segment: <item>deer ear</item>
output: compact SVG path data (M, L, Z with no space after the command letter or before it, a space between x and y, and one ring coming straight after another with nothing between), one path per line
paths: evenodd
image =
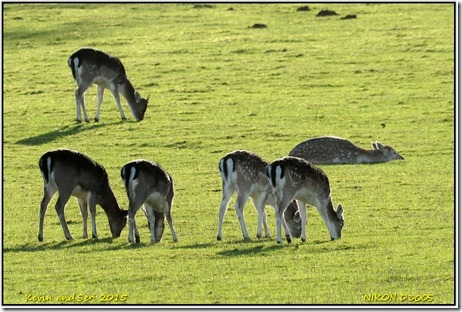
M382 152L384 152L384 146L379 142L375 142L376 148L378 150Z
M376 143L378 142L371 142L371 144L374 149L374 150L378 150Z
M140 96L139 92L135 91L134 94L135 101L138 102L141 100L141 96Z
M344 211L343 207L340 203L337 208L337 209L336 213L339 218L343 220L343 217Z

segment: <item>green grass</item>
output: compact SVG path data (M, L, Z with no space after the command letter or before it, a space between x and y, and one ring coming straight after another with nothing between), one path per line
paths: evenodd
M28 295L49 297L56 304L59 296L67 296L71 303L77 303L83 295L91 297L90 303L99 303L102 295L126 296L125 304L365 304L365 294L432 295L432 304L454 304L454 234L455 230L454 195L454 4L309 4L311 12L297 12L298 4L214 4L212 8L197 8L191 4L3 4L3 19L3 304L27 304ZM341 240L332 242L318 213L310 208L306 244L296 241L278 246L273 238L244 243L232 202L225 220L223 242L216 242L218 208L221 198L221 183L217 165L220 158L234 149L248 149L271 161L286 154L299 142L318 135L340 135L364 147L377 140L394 147L406 160L376 165L322 166L330 179L334 204L341 202L345 209L345 227ZM142 244L129 245L125 228L120 239L111 240L106 218L101 208L96 216L100 241L81 239L81 221L76 200L71 199L65 212L75 241L66 243L52 203L45 219L44 244L37 241L39 207L44 184L38 169L38 159L45 151L63 147L79 150L105 165L120 205L126 209L128 203L119 171L123 164L140 157L159 162L171 174L176 184L173 217L179 243L173 243L167 226L162 243L151 245L144 215L138 214ZM66 59L81 46L93 46L120 57L132 82L143 96L152 95L144 121L136 123L123 102L128 121L122 123L110 92L106 92L99 123L75 124L75 85ZM245 212L249 233L256 236L256 212L249 202ZM87 91L87 108L92 120L96 107L96 88ZM318 18L315 13L325 8L335 10L340 16ZM274 211L268 207L270 230L275 235ZM357 20L340 20L347 14L357 14ZM255 22L268 25L265 29L250 28Z

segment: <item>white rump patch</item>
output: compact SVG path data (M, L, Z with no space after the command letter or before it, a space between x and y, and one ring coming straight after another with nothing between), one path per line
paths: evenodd
M80 78L82 74L83 67L78 67L79 61L80 61L77 57L73 59L73 65L76 77L75 78L80 86L81 83L81 79Z
M286 177L282 178L281 178L283 171L282 167L279 165L277 165L274 169L272 165L270 168L270 183L272 186L271 175L272 177L271 171L274 170L275 182L276 186L275 184L273 187L276 192L276 195L280 197L282 197L282 189L284 188L286 181Z
M282 174L282 169L280 165L277 165L275 169L275 176L276 180L275 178L276 187L278 187L280 183Z
M131 167L129 179L129 188L130 194L134 199L136 196L136 188L139 182L135 179L134 178L134 177L136 173L136 169L135 167Z

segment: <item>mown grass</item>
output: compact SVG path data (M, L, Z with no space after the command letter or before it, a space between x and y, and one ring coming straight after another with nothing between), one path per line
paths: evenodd
M432 304L454 304L454 240L455 224L454 201L454 4L309 4L311 11L297 12L298 4L213 4L211 8L190 4L3 4L3 71L3 304L27 304L28 295L49 296L55 304L60 296L74 296L96 296L89 303L101 303L101 294L126 295L128 304L364 304L366 294L432 295ZM218 159L234 149L248 149L271 161L288 153L298 142L317 135L334 135L347 138L364 147L376 140L394 146L406 160L378 165L323 166L330 179L335 204L341 202L345 208L346 225L341 240L330 243L326 227L315 210L309 209L308 242L276 245L275 239L244 242L231 204L225 222L223 242L216 241L218 207L221 199L221 183L217 168ZM105 214L99 209L97 220L100 241L80 239L81 221L75 199L69 202L66 212L75 241L66 243L52 204L45 220L45 243L37 242L38 214L43 184L36 162L45 151L62 147L77 149L105 165L121 207L129 205L118 173L122 165L138 157L157 161L170 172L176 183L173 218L180 242L174 245L167 227L161 244L149 245L149 235L142 213L139 217L142 244L129 245L125 228L120 239L111 240ZM107 92L99 123L75 124L75 86L66 59L82 45L100 48L121 58L134 85L144 96L151 93L151 102L143 122L122 122L111 95ZM249 203L245 212L249 233L256 234L256 213ZM95 111L96 95L94 87L87 92L87 106L91 118ZM334 9L340 16L316 18L319 9ZM269 225L274 234L274 213L269 207ZM357 14L357 20L340 20L347 14ZM256 22L268 25L265 29L251 29Z

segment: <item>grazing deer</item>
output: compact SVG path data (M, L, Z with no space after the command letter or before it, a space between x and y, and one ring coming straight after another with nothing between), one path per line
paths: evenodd
M178 241L172 222L172 203L174 195L174 185L171 176L160 166L153 162L145 160L135 160L124 165L121 169L121 177L124 182L129 202L128 216L129 220L129 234L128 239L131 244L133 241L133 235L135 235L136 243L140 243L140 238L135 219L136 214L143 204L150 229L152 244L161 240L164 227L164 215L170 228L174 243Z
M222 179L222 199L219 211L219 218L217 239L222 240L222 231L224 218L232 195L237 191L237 197L235 207L237 215L245 241L249 241L250 237L246 229L243 212L246 201L251 197L254 205L258 213L257 238L262 238L262 224L265 230L265 237L270 237L267 222L265 208L266 204L276 207L276 197L273 191L268 178L265 173L266 167L269 163L257 155L243 150L239 150L228 154L219 161L219 169ZM290 203L290 208L286 210L284 217L288 225L293 236L300 237L300 220L296 203Z
M82 48L71 55L68 60L68 64L72 71L73 77L77 81L78 87L75 93L76 101L77 121L81 123L81 114L80 109L82 108L86 123L89 121L85 107L84 95L88 88L93 84L97 84L98 104L95 117L95 121L99 121L99 115L101 106L103 99L104 89L109 89L112 93L117 104L122 120L126 120L120 101L119 91L126 100L136 121L142 121L147 108L149 97L146 99L141 98L140 94L136 91L126 75L125 69L121 61L117 58L95 49L87 48Z
M284 228L287 240L290 243L292 239L291 235L284 220L281 216L289 203L296 199L300 210L301 228L301 238L302 242L306 242L306 204L316 207L326 224L332 240L341 238L341 231L344 225L343 208L339 203L337 210L334 210L331 196L331 192L328 179L324 172L303 159L294 157L284 157L275 161L268 166L266 171L276 192L277 200L276 217L277 243L282 243L281 232L281 222Z
M372 143L374 150L365 150L355 145L351 142L345 139L326 136L328 137L319 137L310 139L299 144L293 148L289 155L290 156L302 158L314 164L351 164L374 163L389 162L387 161L405 159L400 155L390 146L385 146L378 142Z
M104 210L108 218L111 233L113 238L119 237L122 230L126 224L127 216L127 211L120 209L117 201L109 184L108 176L104 167L91 159L87 156L78 152L65 149L60 149L45 153L39 160L39 166L44 182L44 195L41 203L39 219L39 228L38 241L43 242L43 227L45 215L49 202L57 191L59 196L55 206L56 211L64 232L64 235L67 240L73 240L68 228L64 213L65 206L71 196L77 196L83 220L83 238L87 238L87 223L88 213L87 208L89 207L91 215L92 225L92 237L97 239L96 222L96 204L100 205Z

